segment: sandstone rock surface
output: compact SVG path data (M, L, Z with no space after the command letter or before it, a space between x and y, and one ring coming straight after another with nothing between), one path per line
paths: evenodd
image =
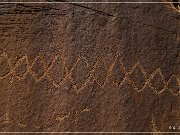
M68 131L73 132L79 131L86 132L166 132L173 131L180 132L180 28L179 11L174 7L172 3L131 3L127 4L123 3L100 3L96 4L88 3L77 3L73 4L65 3L53 4L43 3L39 4L35 3L29 3L9 4L1 3L0 6L0 131L21 132L43 132L53 131L64 132ZM176 129L169 128L175 125Z

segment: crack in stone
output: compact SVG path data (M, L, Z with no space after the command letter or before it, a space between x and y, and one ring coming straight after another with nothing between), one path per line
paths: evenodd
M114 15L107 13L103 11L98 10L88 7L78 4L72 3L68 3L71 5L72 5L84 8L94 11L97 13L102 14L100 15L112 16ZM61 2L67 2L64 0L54 0L52 1ZM49 2L52 0L47 0Z
M72 5L84 8L94 11L97 13L99 13L99 14L113 17L113 15L105 12L103 11L98 10L88 7L78 4L70 3Z

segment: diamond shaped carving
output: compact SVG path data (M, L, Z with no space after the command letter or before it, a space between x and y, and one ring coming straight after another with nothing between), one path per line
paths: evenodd
M111 73L111 77L113 81L114 84L118 85L122 82L124 78L127 73L126 72L123 64L121 59L119 58L118 58L115 63Z
M28 61L27 57L23 56L25 57L23 57L17 61L16 66L14 70L16 75L16 77L20 79L25 77L28 72Z
M84 84L85 86L87 82L91 80L88 80L90 76L90 72L89 68L88 63L87 63L85 58L81 57L76 64L72 70L71 75L72 78L74 83L76 86L77 90L84 86Z
M111 60L107 60L107 62L104 58L104 60L99 60L97 63L96 68L95 66L94 71L93 73L94 79L99 86L103 87L106 83L106 80L107 82L109 75L110 77L110 71L109 73L110 69L110 65L113 63L109 61Z
M159 94L163 92L164 90L165 84L164 75L163 77L162 73L160 69L155 70L151 75L149 79L151 81L149 82L152 87L154 88L155 92L157 92Z
M32 64L32 69L31 67L32 75L35 77L36 81L40 81L41 77L43 77L45 71L43 62L42 62L40 57L36 57L36 58Z
M52 66L48 72L48 76L51 78L54 83L58 85L62 82L66 75L66 71L64 62L61 56L59 55L55 57L52 61Z
M144 87L146 82L146 73L138 61L131 69L128 76L132 82L135 88L139 91L143 90Z

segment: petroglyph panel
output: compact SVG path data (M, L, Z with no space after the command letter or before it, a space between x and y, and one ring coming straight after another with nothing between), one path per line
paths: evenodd
M0 132L97 132L179 132L180 120L180 67L180 46L179 39L180 35L179 12L177 6L170 0L169 3L93 3L60 3L56 4L50 3L0 3Z

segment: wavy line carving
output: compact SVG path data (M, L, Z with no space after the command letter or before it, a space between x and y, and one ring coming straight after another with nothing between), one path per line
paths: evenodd
M165 91L166 89L170 91L173 95L177 96L180 95L180 80L178 76L174 75L171 76L168 81L166 81L162 73L160 68L158 68L152 72L150 76L148 76L142 65L141 65L139 61L135 63L129 71L126 69L122 60L119 56L116 56L116 57L109 67L104 67L107 74L104 77L104 81L102 82L98 79L96 71L98 68L99 63L102 59L100 57L91 68L86 58L82 56L78 58L70 70L68 70L66 64L65 59L62 54L61 56L60 54L55 55L50 64L46 69L45 67L45 63L42 58L41 56L37 56L30 65L28 58L28 56L26 55L17 60L16 64L13 67L8 56L5 52L0 55L0 62L3 58L4 59L9 67L9 71L4 74L0 75L0 80L4 79L5 78L10 75L13 75L14 79L16 77L17 79L22 80L28 75L26 74L31 74L37 83L38 82L45 78L49 79L55 87L61 87L65 79L69 79L73 85L72 85L74 89L77 93L81 91L82 89L86 87L87 84L93 81L94 81L102 88L105 86L110 78L113 79L113 83L119 87L121 87L124 83L126 81L130 82L132 84L133 88L139 92L144 90L144 88L148 85L152 88L157 95L159 95ZM138 75L144 80L140 81L140 85L139 87L137 82L138 78L132 78L131 76L136 73ZM54 73L53 72L52 70L58 68L54 68L58 62L61 66L61 70ZM152 81L158 76L162 85L159 89L160 84L156 84ZM23 73L19 74L18 73L17 68L19 68L24 65L25 66L25 70L19 70ZM77 70L82 67L83 65L83 69L86 70L86 75ZM61 72L60 71L63 73L58 74L58 79L54 79L53 74L57 74L57 72ZM35 64L39 64L39 68L38 70L34 70L34 66ZM77 77L78 74L75 72L79 72L81 75ZM118 69L120 73L114 73ZM121 74L121 78L117 77ZM80 67L79 64L83 64ZM83 84L79 84L80 81ZM118 68L114 68L117 66L118 66ZM101 69L103 67L100 67L100 71ZM40 67L41 69L43 71L40 71ZM77 74L76 76L73 74Z

